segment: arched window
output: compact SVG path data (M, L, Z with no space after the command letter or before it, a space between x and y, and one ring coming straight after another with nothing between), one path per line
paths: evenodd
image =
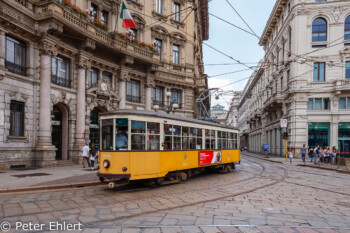
M317 18L313 21L312 28L312 42L328 41L327 40L327 21L323 18Z
M344 30L344 40L350 40L350 16L348 16L345 21Z

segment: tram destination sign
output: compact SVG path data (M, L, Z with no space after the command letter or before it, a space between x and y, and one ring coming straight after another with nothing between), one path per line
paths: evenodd
M104 100L108 100L111 98L109 96L98 94L97 97L99 99Z
M221 151L202 151L200 152L199 153L199 166L214 164L221 163L222 161Z

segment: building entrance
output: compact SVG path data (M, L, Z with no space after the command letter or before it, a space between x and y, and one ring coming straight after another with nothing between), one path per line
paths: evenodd
M338 148L340 153L342 157L349 158L350 158L350 123L339 123L339 128L338 133L339 131L338 140Z
M315 147L318 145L320 145L320 147L330 146L329 142L330 136L330 123L309 123L308 132L308 143L309 147L313 146Z
M62 113L60 109L56 106L53 107L52 116L53 116L52 123L52 144L57 148L56 153L56 160L62 160Z

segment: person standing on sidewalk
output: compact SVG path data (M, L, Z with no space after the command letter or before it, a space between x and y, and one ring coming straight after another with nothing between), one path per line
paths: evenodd
M313 162L314 152L314 146L310 146L312 147L309 149L309 157L311 164Z
M292 164L293 158L293 152L291 148L289 152L288 152L290 163L291 164Z
M320 147L318 144L314 151L314 164L317 164L319 152L320 152L319 149L320 151Z
M304 143L303 146L300 151L301 152L302 160L305 164L305 158L307 149L306 148Z
M94 166L96 155L96 150L92 150L92 152L90 158L91 166L91 170L94 170Z
M88 145L88 143L86 143L86 145L82 148L83 162L83 168L85 168L85 159L87 162L89 168L90 166L89 153L90 149Z
M335 146L333 146L332 151L332 162L333 166L335 163L335 159L338 153L338 152Z

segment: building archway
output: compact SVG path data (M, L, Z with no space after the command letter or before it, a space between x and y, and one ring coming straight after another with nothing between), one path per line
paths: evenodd
M66 107L62 104L57 104L53 106L53 107L51 115L52 117L52 144L57 148L56 155L56 160L67 160L68 158L68 137L69 133L68 120L68 111Z

